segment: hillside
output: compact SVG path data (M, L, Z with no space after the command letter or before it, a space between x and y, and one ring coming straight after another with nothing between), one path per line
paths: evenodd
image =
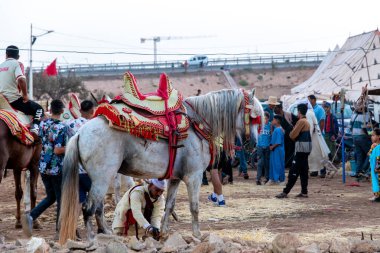
M290 94L290 89L308 79L314 72L316 68L299 68L295 69L253 70L233 70L230 72L238 86L247 89L256 88L256 94L259 99L264 99L271 95L279 97L284 94ZM223 73L219 71L217 72L206 72L171 74L170 78L174 87L182 92L185 97L195 95L200 88L203 94L212 91L228 88L230 87ZM98 77L90 79L85 79L84 83L88 89L95 93L101 94L104 93L112 93L112 95L117 95L121 93L123 82L121 77ZM141 92L145 93L155 91L157 87L159 79L159 75L135 75Z

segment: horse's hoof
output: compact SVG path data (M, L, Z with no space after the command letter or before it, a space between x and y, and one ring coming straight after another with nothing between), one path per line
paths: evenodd
M18 229L22 229L22 225L20 220L17 220L15 224L15 228Z

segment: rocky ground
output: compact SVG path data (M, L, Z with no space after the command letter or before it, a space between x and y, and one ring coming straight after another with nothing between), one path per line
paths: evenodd
M364 240L359 240L352 238L332 238L329 240L321 242L314 242L307 244L303 244L295 233L284 233L277 235L271 243L258 243L254 241L245 241L237 239L226 238L222 238L214 233L205 233L200 239L190 236L183 236L178 233L170 234L166 240L157 241L149 237L139 240L134 237L121 237L113 235L98 234L92 242L79 242L69 240L66 244L61 245L53 241L46 241L41 238L33 237L29 239L19 239L13 244L8 243L2 244L4 237L0 238L0 250L4 252L10 252L17 253L26 252L43 253L52 252L67 253L71 252L80 253L90 252L99 253L123 253L127 252L156 253L175 253L179 252L188 253L257 253L261 252L266 253L325 253L329 252L340 253L367 253L380 251L380 241Z
M201 241L191 237L191 219L185 185L181 183L176 204L176 212L179 218L178 222L171 220L170 226L172 235L168 240L151 246L152 241L138 243L141 252L280 252L373 252L380 251L379 243L380 237L380 221L379 204L370 202L371 193L370 182L360 182L359 186L351 186L355 179L348 177L347 184L342 184L342 177L337 175L332 179L311 178L309 184L310 194L308 199L297 199L293 197L300 191L299 182L287 199L279 200L274 198L275 194L279 193L283 187L282 185L260 186L255 185L255 172L250 171L250 180L244 180L235 173L234 184L224 185L223 192L226 198L227 207L221 208L215 207L207 201L207 196L212 190L211 186L202 186L200 200L200 225L203 236ZM52 252L65 252L79 250L96 252L134 252L131 238L110 237L106 235L99 235L93 243L82 242L78 244L61 247L53 240L55 233L55 207L49 208L39 219L43 229L34 231L34 240L28 242L21 230L14 228L15 220L14 179L10 176L4 179L0 186L0 252L10 251L17 252L33 252L32 245L42 251L48 249ZM109 198L106 202L106 218L109 224L112 222L115 204ZM39 184L38 192L40 201L43 196L43 185ZM82 223L78 226L84 239L85 233ZM171 242L181 242L180 246ZM122 247L118 251L113 247Z

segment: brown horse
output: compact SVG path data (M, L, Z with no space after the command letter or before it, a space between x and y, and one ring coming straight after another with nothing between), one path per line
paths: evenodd
M16 221L15 228L22 228L20 220L21 213L20 204L23 194L21 183L21 172L25 169L30 170L31 208L34 208L36 203L38 172L38 167L42 146L41 142L37 142L37 144L27 146L23 144L15 137L11 133L7 125L0 119L0 184L4 174L7 169L12 169L13 171L16 189L15 190L15 195L17 204ZM38 226L35 222L35 227Z

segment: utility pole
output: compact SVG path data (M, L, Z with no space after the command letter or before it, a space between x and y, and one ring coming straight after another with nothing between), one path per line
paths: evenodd
M33 79L32 60L32 47L35 42L36 42L37 38L53 32L55 31L51 30L45 30L47 31L39 35L33 35L33 27L31 23L30 41L30 44L29 59L30 60L29 65L29 99L33 99Z

